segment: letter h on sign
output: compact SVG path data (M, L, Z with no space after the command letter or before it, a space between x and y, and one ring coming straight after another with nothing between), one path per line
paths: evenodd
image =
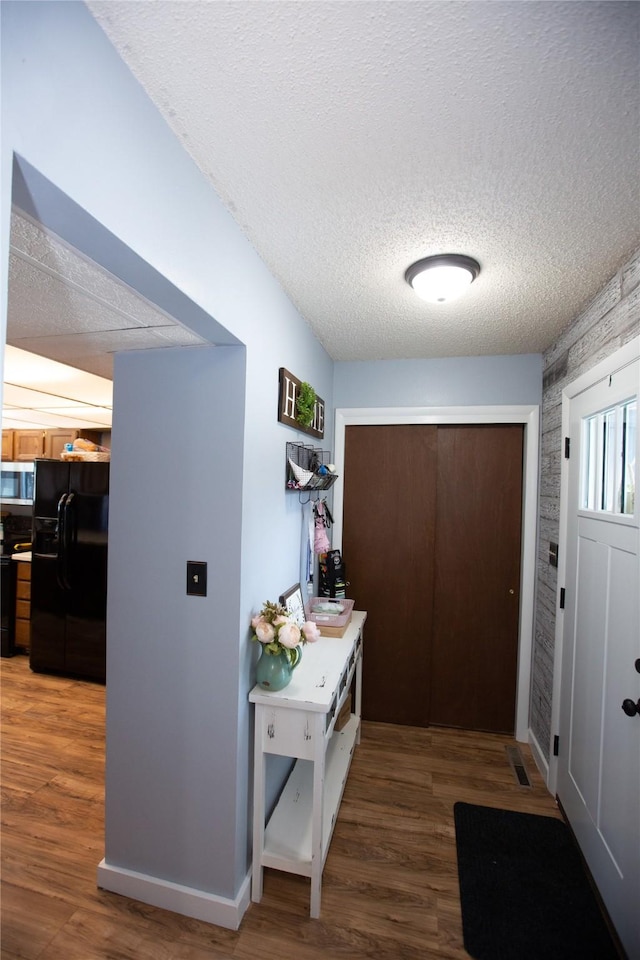
M287 418L295 420L296 416L296 406L297 392L296 383L290 377L286 371L282 371L284 372L282 388L283 394L283 413Z

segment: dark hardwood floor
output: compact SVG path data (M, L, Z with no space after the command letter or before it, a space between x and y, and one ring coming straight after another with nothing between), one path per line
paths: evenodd
M521 747L532 788L519 786L504 749L514 741L504 736L366 723L356 752L324 872L321 919L309 919L309 880L266 870L263 901L250 906L237 933L98 890L95 869L103 855L104 688L95 684L31 673L24 655L1 661L2 719L2 960L230 960L418 960L467 958L462 941L452 804L458 800L560 816L525 746Z

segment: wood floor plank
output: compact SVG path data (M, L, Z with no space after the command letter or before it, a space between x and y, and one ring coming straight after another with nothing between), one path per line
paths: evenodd
M87 960L97 958L108 958L112 960L232 960L232 954L213 944L209 946L177 942L171 933L155 927L153 923L126 923L120 918L108 917L92 911L78 910L60 930L39 956L37 960Z
M156 940L161 943L176 943L185 948L217 950L224 956L232 952L239 935L237 932L165 910L155 906L102 890L98 890L95 902L91 907L91 911L125 926L144 927L146 937Z
M55 935L71 917L75 909L73 905L55 898L48 893L40 894L14 886L3 877L2 888L2 923L1 938L3 959L12 955L30 960L36 960Z
M6 758L7 754L7 744L3 741L4 753L5 757L2 762L1 769L2 782L1 787L4 808L4 798L10 799L12 795L25 799L31 796L47 782L48 777L44 777L42 771L35 764L29 765L22 762L17 762Z
M301 960L468 960L462 941L453 805L459 800L560 817L525 744L519 746L533 786L519 786L504 749L515 742L507 736L364 722L360 744L356 749L324 871L320 920L309 919L309 880L265 869L263 902L250 905L238 931L227 930L98 889L95 870L104 852L104 686L31 672L25 657L16 657L1 663L2 708L2 960Z

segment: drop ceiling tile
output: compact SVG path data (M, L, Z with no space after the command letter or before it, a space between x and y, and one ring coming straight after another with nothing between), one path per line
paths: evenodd
M44 416L63 420L67 423L84 423L110 427L112 420L112 410L108 408L93 407L88 405L82 405L76 409L69 408L65 413L62 409L55 407L43 407L38 411Z
M117 311L53 277L36 269L18 258L11 256L9 266L9 288L7 322L7 338L11 343L19 337L77 333L140 326L141 322L134 317Z
M23 427L23 423L20 421L12 418L3 407L2 426L2 430L9 430L20 429Z
M58 237L14 210L11 222L11 249L14 258L21 260L39 275L57 279L70 287L82 290L90 297L100 302L108 309L114 310L129 318L135 319L136 325L173 325L175 321L156 306L99 265L68 245Z
M81 405L77 407L63 408L57 406L36 408L16 407L6 404L2 408L2 429L27 429L61 427L75 428L110 429L112 424L112 410L108 408L93 407L88 405Z
M83 357L80 362L82 371L92 374L101 378L113 380L113 354L97 354L91 356Z
M102 353L113 353L132 350L194 344L203 342L198 336L181 328L151 328L143 328L95 331L70 335L24 338L14 341L20 348L47 356L60 361L67 362Z
M37 410L20 409L22 410L11 410L11 419L23 425L25 429L32 429L44 425L51 428L56 427L72 427L79 426L80 420L86 423L86 418L76 418L61 416L59 414ZM5 422L3 417L3 427Z
M36 409L40 408L47 404L68 408L83 406L82 402L59 396L51 392L42 392L13 384L5 381L3 395L3 407L12 406Z
M156 346L166 346L168 341L171 346L183 346L200 345L204 344L211 345L208 341L191 331L180 325L155 327L151 331L158 342Z
M4 355L5 392L12 384L29 391L39 391L45 395L49 404L53 402L52 396L102 406L112 406L113 385L109 378L94 375L54 361L41 353L30 353L10 345L6 345ZM5 399L18 395L5 393ZM21 398L26 399L26 393Z

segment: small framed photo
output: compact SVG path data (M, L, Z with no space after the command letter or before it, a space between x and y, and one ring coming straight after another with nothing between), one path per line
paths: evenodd
M301 628L306 619L302 592L300 583L297 583L286 591L279 597L279 601L286 611L289 617Z

